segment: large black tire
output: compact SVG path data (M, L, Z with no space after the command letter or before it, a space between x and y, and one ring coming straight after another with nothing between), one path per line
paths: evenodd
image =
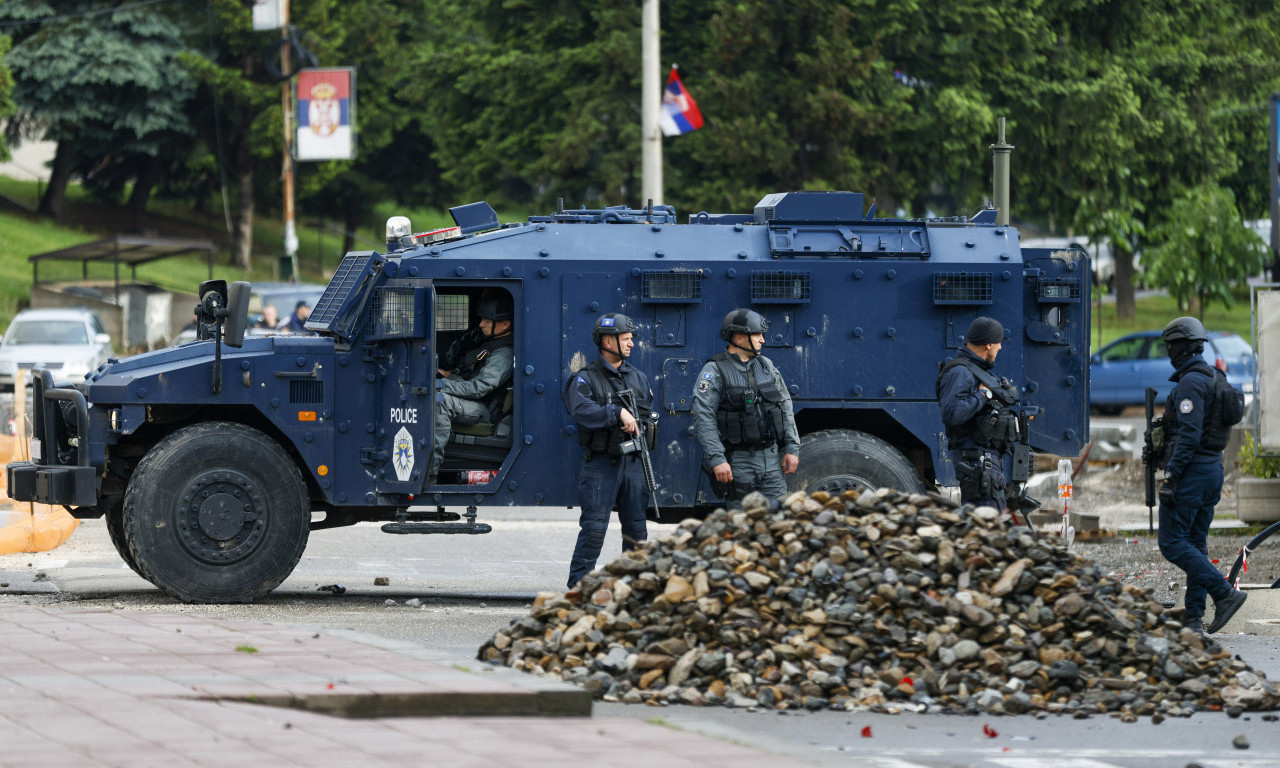
M820 490L835 493L853 489L877 489L885 486L904 492L924 492L926 487L910 461L891 444L875 436L855 430L836 429L810 433L802 438L797 472L787 477L790 490L803 490L810 493Z
M107 504L103 517L111 542L122 559L134 572L141 576L137 562L129 548L125 537L123 525L123 497L118 497Z
M125 493L123 527L128 550L133 554L140 574L171 596L191 603L245 603L268 594L292 572L306 547L310 526L309 501L300 471L278 444L257 430L236 423L208 422L183 428L158 443L140 460Z

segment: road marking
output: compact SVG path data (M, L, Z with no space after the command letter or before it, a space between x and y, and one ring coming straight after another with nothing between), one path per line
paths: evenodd
M1055 758L1040 757L997 757L989 758L990 762L1010 768L1116 768L1115 764L1102 762L1086 758L1073 757Z

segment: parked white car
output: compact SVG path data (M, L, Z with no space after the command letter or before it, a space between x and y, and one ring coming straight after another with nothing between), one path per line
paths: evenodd
M16 372L20 369L29 370L38 364L44 364L59 382L78 382L113 355L111 339L96 313L84 308L29 309L18 312L0 342L0 392L13 392Z

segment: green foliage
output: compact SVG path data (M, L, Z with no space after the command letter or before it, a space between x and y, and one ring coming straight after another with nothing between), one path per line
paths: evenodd
M32 22L15 27L20 32L16 43L4 59L14 78L13 96L24 122L40 126L46 139L71 142L76 152L76 164L101 172L124 155L157 155L167 143L171 145L192 133L187 103L193 92L190 77L177 60L184 47L180 28L155 8L131 6L106 14L76 15L103 6L98 0L54 3L37 0L10 0L0 5L0 18ZM118 180L112 186L119 191Z
M1255 441L1252 432L1246 430L1244 433L1242 446L1238 455L1238 464L1241 472L1246 475L1264 479L1271 479L1280 478L1280 457L1259 455L1259 447Z
M8 68L3 62L12 44L12 38L0 33L0 122L7 120L14 114L15 108L11 98L13 86L12 76ZM0 134L0 161L5 161L11 158L7 140Z
M1231 287L1245 284L1248 277L1261 271L1267 260L1267 247L1254 233L1244 226L1230 191L1211 185L1205 185L1189 191L1175 201L1166 218L1152 232L1153 246L1146 251L1147 275L1150 281L1167 289L1177 302L1179 311L1186 311L1195 299L1201 311L1214 302L1229 307L1234 304Z

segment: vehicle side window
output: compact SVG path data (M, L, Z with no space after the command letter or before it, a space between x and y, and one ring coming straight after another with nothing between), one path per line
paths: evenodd
M1163 339L1154 339L1149 347L1147 359L1168 359L1167 345Z
M95 334L100 334L107 333L106 329L97 315L92 315L91 317L93 332Z
M1136 359L1141 353L1146 340L1142 338L1135 338L1116 342L1101 353L1102 362L1121 362Z
M470 310L468 297L464 294L437 294L436 301L436 333L454 331L465 331L469 328Z

